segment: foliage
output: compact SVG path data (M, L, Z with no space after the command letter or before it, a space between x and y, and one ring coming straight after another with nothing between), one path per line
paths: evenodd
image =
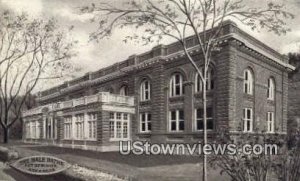
M290 79L291 78L296 74L299 72L300 66L300 53L290 53L287 55L289 59L289 63L297 68L292 72L289 74Z
M233 136L232 134L220 134L223 135L219 137L218 141L228 143L233 143L237 146L239 151L233 155L228 154L220 155L216 155L211 158L211 162L213 166L221 168L221 173L225 173L230 176L232 180L237 181L249 181L247 180L265 181L275 179L285 181L287 180L292 181L297 181L300 175L300 134L285 136L287 135L273 134L265 134L238 134ZM253 145L256 144L264 145L267 144L274 144L278 146L277 154L269 152L266 155L265 153L259 154L246 154L242 150L242 146L247 144Z
M111 35L115 29L130 28L136 30L125 38L124 42L133 41L147 45L155 42L159 43L166 37L172 38L181 44L183 52L188 60L200 76L203 87L206 87L206 80L213 53L219 50L218 43L222 35L221 31L225 20L233 19L249 27L254 30L260 28L262 28L279 35L290 31L283 19L290 18L295 18L292 14L284 10L283 6L272 2L256 7L251 7L243 0L147 0L143 1L133 0L129 0L122 4L105 3L95 4L81 8L81 13L89 13L94 15L92 22L97 21L98 27L96 31L91 34L91 39L98 41ZM196 38L197 44L200 50L200 57L192 56L188 46L187 39L191 34ZM206 93L206 89L202 90L203 106L203 121L204 125L203 136L204 134L203 144L207 144L207 138ZM204 169L203 180L206 180L206 156L204 155L203 159Z
M71 68L71 64L67 60L73 56L72 48L75 42L68 41L64 32L59 31L54 19L47 20L35 19L31 19L25 14L18 15L10 13L9 11L5 11L1 14L0 21L0 116L0 124L3 129L4 135L4 142L8 142L8 129L20 118L22 110L30 98L33 90L41 80L55 79L61 77L63 72Z

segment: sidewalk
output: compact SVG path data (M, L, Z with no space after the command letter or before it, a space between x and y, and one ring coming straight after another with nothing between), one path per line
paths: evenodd
M78 168L93 170L103 172L108 175L117 176L107 180L113 180L119 178L126 180L140 180L147 181L154 180L187 181L200 180L202 167L201 164L201 158L192 156L167 156L161 155L155 156L139 155L141 156L133 155L124 156L116 152L96 152L84 150L76 150L68 148L64 148L49 146L43 146L39 145L33 146L25 146L23 145L14 147L22 156L43 155L51 155L62 159L74 165L81 166ZM219 175L219 171L214 169L210 169L208 177L209 176L210 180L229 180ZM65 174L74 175L72 169L69 169Z
M8 168L7 167L3 162L0 162L0 181L2 181L15 180L13 178L4 172L4 169Z

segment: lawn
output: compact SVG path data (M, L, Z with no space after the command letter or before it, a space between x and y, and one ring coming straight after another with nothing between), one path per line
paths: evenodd
M74 165L78 165L87 168L100 171L109 174L117 176L124 179L150 181L150 180L177 181L186 181L201 180L202 170L202 159L198 156L162 155L122 155L117 152L100 152L59 147L36 145L26 145L18 143L19 144L10 144L10 146L20 153L22 157L34 155L51 155L62 159ZM229 180L228 177L222 176L219 174L220 170L212 168L209 168L208 176L210 181Z
M149 167L167 165L171 165L191 163L197 163L201 162L202 159L198 156L194 156L172 155L136 155L132 154L126 155L122 155L118 152L98 152L86 150L81 150L68 148L56 147L52 146L48 146L46 147L33 147L29 148L29 149L41 152L53 154L57 155L66 154L77 156L81 156L94 159L102 160L119 163L121 164L125 164L136 167Z

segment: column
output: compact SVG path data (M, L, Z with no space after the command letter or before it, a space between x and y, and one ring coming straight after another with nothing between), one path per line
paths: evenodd
M43 116L43 138L46 139L46 123L47 117L45 116Z
M74 141L76 135L75 134L76 130L75 132L76 129L75 124L76 119L75 121L76 118L74 114L72 114L72 124L71 129L72 127L71 132L71 137Z
M27 122L25 118L23 118L22 127L22 140L25 140L26 139L27 129L26 131L26 126Z
M84 124L83 122L84 126L84 139L88 139L89 137L89 132L88 121L89 119L88 114L86 111L84 114Z
M36 129L35 134L36 132L35 138L38 139L39 137L39 121L37 120L35 120L35 124L36 128L34 129Z
M57 126L57 118L54 118L54 139L57 139L57 129L58 131Z
M54 120L52 115L49 117L51 117L50 120L50 133L49 138L52 139L53 139L53 122Z

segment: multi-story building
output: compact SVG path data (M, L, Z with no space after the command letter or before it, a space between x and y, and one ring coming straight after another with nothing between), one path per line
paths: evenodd
M288 132L292 134L296 134L295 133L300 131L300 96L299 98L300 92L300 70L299 72L300 66L300 61L299 63L300 55L298 54L291 54L290 57L290 63L296 67L297 67L295 71L290 72L289 77L289 85L288 104Z
M24 112L23 116L24 124L24 140L91 149L109 150L115 147L119 140L148 140L152 142L197 142L202 140L203 120L203 110L201 94L203 87L195 70L187 60L179 42L155 47L150 51L139 55L134 55L123 61L95 72L88 73L81 77L40 93L38 99L40 106L34 109ZM208 98L207 103L207 127L209 136L215 135L221 130L228 130L232 132L248 132L286 133L287 123L288 71L295 69L288 62L286 58L261 42L240 29L233 22L228 22L222 29L222 39L220 43L221 50L214 53L207 81ZM187 38L190 52L197 58L201 52L194 36ZM199 57L198 65L202 66L203 62Z

